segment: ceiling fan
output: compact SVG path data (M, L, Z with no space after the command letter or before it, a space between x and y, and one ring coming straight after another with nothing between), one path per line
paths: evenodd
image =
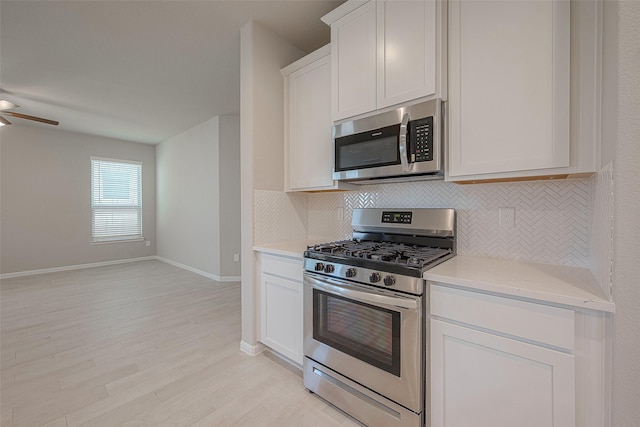
M7 115L13 117L29 120L52 125L57 126L60 122L52 120L29 115L6 110L11 110L19 107L18 105L8 101L0 99L0 126L8 125L12 123L2 116Z

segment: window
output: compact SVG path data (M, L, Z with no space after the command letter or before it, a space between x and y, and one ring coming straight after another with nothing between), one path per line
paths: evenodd
M141 178L142 162L107 159L91 157L91 172L92 234L93 242L132 240L142 239L142 187Z

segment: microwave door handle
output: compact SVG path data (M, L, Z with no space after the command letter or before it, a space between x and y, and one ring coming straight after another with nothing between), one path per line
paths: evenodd
M400 125L399 146L399 151L402 168L404 172L409 172L412 165L409 165L408 159L407 136L407 130L409 119L410 121L409 113L405 113L403 116L402 121Z

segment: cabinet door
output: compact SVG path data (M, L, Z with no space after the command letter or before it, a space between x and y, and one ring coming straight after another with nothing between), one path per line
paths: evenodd
M575 427L575 363L572 355L432 319L431 326L431 427L512 427Z
M289 123L288 151L289 159L289 183L288 188L292 190L333 186L332 172L331 99L331 78L330 59L328 55L291 74L288 79L289 87Z
M375 110L376 106L376 1L371 1L349 13L331 24L332 58L332 116L335 121Z
M377 2L377 25L378 43L377 66L377 109L435 94L436 88L436 0L386 0Z
M303 360L303 317L302 310L303 304L302 283L266 274L261 274L261 341L268 346L302 366Z
M528 171L569 166L570 158L569 122L570 30L570 2L561 0L519 1L466 1L452 0L449 4L449 102L449 176L454 177L477 174L523 171L522 176L532 175Z

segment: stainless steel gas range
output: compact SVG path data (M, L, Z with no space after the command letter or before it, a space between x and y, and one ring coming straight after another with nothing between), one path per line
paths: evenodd
M352 216L353 239L311 246L304 253L304 384L308 389L370 427L423 426L425 418L425 377L426 355L425 282L422 278L424 271L454 256L456 252L456 218L454 209L355 209Z

